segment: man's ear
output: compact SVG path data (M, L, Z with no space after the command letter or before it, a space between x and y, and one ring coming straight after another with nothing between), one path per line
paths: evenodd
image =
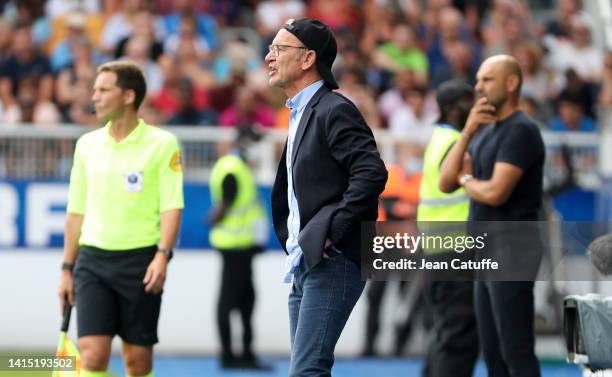
M310 67L315 65L316 59L316 52L312 50L305 50L307 51L303 54L305 55L302 65L302 69L307 71Z
M518 76L514 74L510 74L506 79L506 87L508 92L513 93L518 92L519 88L520 81Z
M129 90L125 90L123 95L124 99L124 104L127 105L131 104L134 105L135 103L135 91L131 89L127 89Z

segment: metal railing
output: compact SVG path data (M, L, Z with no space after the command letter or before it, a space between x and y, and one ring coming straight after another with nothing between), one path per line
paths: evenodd
M75 142L79 136L92 129L71 125L64 125L53 128L43 128L25 124L12 128L0 128L0 179L51 179L66 180L69 176ZM552 184L557 180L562 180L568 169L561 157L562 146L569 148L577 182L582 187L592 189L599 187L600 183L599 166L600 135L573 132L563 133L542 132L547 148L546 176L548 184ZM235 136L235 129L211 127L168 127L178 138L182 145L182 155L186 180L194 182L206 182L218 155L228 150L229 145ZM268 130L258 146L255 168L258 181L263 184L270 184L274 179L278 162L287 133L281 130ZM374 132L383 159L389 164L395 161L395 139L387 132L383 130Z

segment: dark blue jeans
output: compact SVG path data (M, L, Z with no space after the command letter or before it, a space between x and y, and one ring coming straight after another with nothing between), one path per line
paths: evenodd
M540 371L539 364L534 351L535 338L534 333L534 300L533 291L534 283L525 281L475 281L475 305L478 329L484 358L490 377L540 377Z
M289 377L324 377L331 376L331 371L334 361L334 348L354 306L359 298L364 288L365 282L361 280L361 274L358 266L343 255L338 253L331 253L330 258L325 258L318 264L308 271L304 257L294 274L294 279L288 303L289 309L291 345L291 356L289 372Z

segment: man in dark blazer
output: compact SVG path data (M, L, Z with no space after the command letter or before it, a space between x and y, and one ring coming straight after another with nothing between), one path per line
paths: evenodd
M287 21L275 36L266 58L269 69L269 85L283 89L288 98L286 105L291 109L288 139L280 162L272 193L272 210L275 232L288 257L284 281L292 284L289 300L291 347L290 376L331 376L334 348L353 308L361 294L365 283L361 278L360 265L360 246L363 222L373 222L377 219L378 196L383 191L387 177L386 168L378 153L373 134L354 104L344 97L330 90L339 88L330 69L337 53L336 41L329 28L318 20L305 18ZM363 229L369 235L373 230L373 223Z

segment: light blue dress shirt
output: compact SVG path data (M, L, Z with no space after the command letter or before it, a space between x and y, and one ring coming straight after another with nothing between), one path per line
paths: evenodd
M298 239L300 228L300 215L297 200L295 196L293 184L293 169L291 163L296 133L298 126L306 106L313 96L324 84L324 80L320 80L305 88L292 98L287 100L285 106L291 110L290 115L286 157L287 179L287 197L289 209L289 215L287 220L288 236L286 243L286 249L288 253L286 261L286 269L283 278L284 283L292 283L293 274L301 260L303 253L298 243Z

